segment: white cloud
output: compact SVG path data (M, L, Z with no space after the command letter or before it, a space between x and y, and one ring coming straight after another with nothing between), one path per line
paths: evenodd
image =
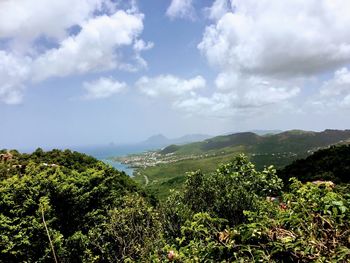
M129 14L121 10L110 16L104 15L92 19L83 24L80 33L75 36L71 36L61 42L59 47L55 49L51 49L37 59L34 64L34 80L41 80L55 76L66 76L72 74L79 74L94 71L108 70L116 68L122 68L125 66L121 58L115 51L118 47L131 45L143 29L142 14Z
M321 87L319 94L310 102L315 106L323 108L323 109L328 108L350 108L350 73L349 69L344 67L337 70L334 74L333 78L330 79L324 82Z
M154 43L152 42L147 42L147 44L144 40L140 39L136 41L135 42L133 47L135 51L140 52L146 50L152 49L154 47Z
M205 9L205 10L209 19L217 20L221 18L225 13L229 11L229 5L228 0L216 0L211 7Z
M253 74L275 75L282 76L311 75L324 70L332 69L350 61L350 33L348 29L350 25L350 2L346 0L334 0L286 1L282 2L278 0L236 0L231 3L232 7L230 12L226 12L216 23L206 28L203 38L198 47L212 65L222 68ZM214 6L221 2L215 1Z
M237 95L233 93L225 94L219 93L215 93L210 97L198 96L190 98L186 98L180 101L177 101L174 103L174 107L183 111L191 115L202 115L212 117L229 117L236 113L237 109L232 106L238 99Z
M188 96L194 96L196 91L205 87L206 83L205 79L201 76L197 76L193 78L189 79L182 79L172 75L162 75L152 78L150 78L145 76L141 78L136 82L136 86L140 91L148 96L153 97L165 97L177 100L179 97Z
M217 77L215 81L215 86L216 84L217 89L222 91L236 89L234 88L239 87L240 83L238 82L242 81L242 79L240 75L238 73L234 72L221 72Z
M60 77L112 70L120 70L135 71L147 67L147 63L142 57L140 53L153 47L153 43L145 41L139 38L143 30L143 14L139 12L134 0L127 4L108 0L55 0L51 1L37 0L15 0L11 1L0 1L0 39L2 46L0 50L0 101L10 104L15 104L21 102L25 87L31 82L41 81L53 77ZM122 5L125 9L117 9Z
M300 88L296 87L292 88L288 88L269 86L269 84L264 84L266 85L261 85L247 92L243 97L243 100L238 104L242 107L260 107L272 104L276 104L295 97L300 92Z
M350 94L349 94L341 101L341 105L344 107L349 108L350 106Z
M25 57L23 58L16 57L13 55L0 50L0 101L1 101L7 104L19 104L22 100L22 92L24 89L23 81L28 78L30 70L29 66L31 61L30 58Z
M320 92L321 96L326 97L332 96L345 95L350 94L350 72L347 67L346 69L345 67L338 70L334 73L334 77L332 79L325 81L321 88Z
M236 114L249 114L252 112L262 112L267 108L273 106L279 107L288 100L297 96L300 92L300 88L291 85L283 87L280 83L272 79L264 79L257 77L244 78L238 75L232 76L227 73L223 73L218 76L216 83L215 90L212 95L204 96L201 93L207 86L206 80L200 75L190 79L184 79L171 75L161 75L153 78L143 77L138 80L135 85L143 94L153 98L160 98L164 99L171 104L173 108L180 110L191 115L203 115L211 117L231 117Z
M297 96L301 89L297 87L280 87L278 83L273 83L269 81L254 77L247 79L241 79L240 77L234 76L232 81L227 75L219 75L219 76L216 82L217 86L217 91L210 96L206 97L202 96L197 96L179 101L174 105L178 108L193 114L201 114L209 116L230 117L235 114L248 114L252 112L263 112L267 107L271 108L271 106L280 107L282 103ZM228 84L232 84L232 86L227 87Z
M178 107L193 113L201 112L207 115L211 114L230 117L242 113L246 114L266 112L272 113L288 104L301 93L301 89L312 78L319 82L321 73L334 70L350 62L350 15L350 2L343 0L332 0L289 1L269 0L215 0L211 7L206 9L208 18L213 19L213 24L206 27L201 41L197 47L207 60L209 64L220 71L215 81L215 88L211 96L197 96L177 103ZM336 90L344 90L344 86ZM345 98L341 104L346 104Z
M193 0L172 0L172 1L166 12L167 16L168 16L173 19L176 18L185 18L194 19L195 12L193 6Z
M123 82L119 82L110 77L108 78L101 78L97 80L90 82L86 82L83 84L84 90L85 88L86 93L83 97L83 99L91 100L98 99L102 99L110 97L121 92L127 88L127 84Z
M43 36L57 38L61 38L66 35L66 31L69 27L83 23L86 19L92 16L95 10L99 10L102 6L103 1L99 0L22 0L6 0L4 1L0 1L0 38L17 38L24 42L26 40L31 41L40 36Z

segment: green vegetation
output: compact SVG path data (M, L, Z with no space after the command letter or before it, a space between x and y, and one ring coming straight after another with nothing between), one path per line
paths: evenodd
M171 189L179 190L182 188L187 172L199 169L206 173L214 172L218 166L218 165L226 163L239 154L239 152L233 152L235 153L223 154L219 154L215 156L211 156L194 159L181 160L179 161L152 166L144 168L139 168L135 174L134 179L140 184L145 186L146 189L162 200L164 200L169 194ZM294 160L298 157L294 155L280 155L262 154L260 155L248 155L250 160L256 164L257 169L262 170L267 165L271 164L279 168L291 163ZM145 176L147 179L147 185L146 183Z
M181 226L181 232L176 243L166 247L173 249L177 262L349 262L350 258L349 229L349 197L335 192L331 188L324 185L320 186L310 183L303 185L298 181L294 181L289 192L280 196L281 203L270 202L253 192L256 202L254 206L243 211L243 224L231 225L227 220L216 217L207 212L196 213ZM244 196L242 201L247 201Z
M319 149L335 144L343 144L350 141L350 131L328 130L321 132L316 132L296 130L293 130L276 134L260 136L251 132L239 133L229 135L219 136L199 142L182 145L171 145L156 153L150 154L149 158L145 155L137 156L138 163L137 167L144 166L146 168L138 168L134 179L141 184L145 185L145 188L161 199L165 199L169 194L171 189L180 190L185 180L185 173L189 171L194 171L200 169L204 172L213 172L219 164L229 161L232 157L242 153L246 154L252 162L256 165L257 169L261 170L268 165L274 165L276 168L281 169L298 159L306 157ZM283 178L289 178L297 175L287 176L282 175ZM305 174L298 171L297 174ZM161 163L157 165L157 160Z
M172 250L177 262L348 262L350 258L350 231L349 226L350 212L349 208L350 196L334 191L330 183L318 184L309 183L303 184L293 178L291 186L287 192L281 192L282 182L276 175L274 169L270 167L262 172L257 172L252 164L243 157L239 157L232 162L221 167L213 175L194 173L189 175L184 192L175 194L168 199L166 206L173 208L166 215L168 224L177 228L171 228L170 237L176 236L175 240L170 238L164 250ZM269 196L279 194L275 201Z
M13 152L4 155L12 157L0 163L0 262L52 262L52 252L48 242L49 240L45 230L44 219L45 219L56 254L61 262L74 262L87 261L106 258L106 252L100 248L98 242L101 229L106 229L106 223L114 219L114 210L124 204L124 197L138 192L142 195L135 183L126 175L111 168L91 157L67 150L63 152L56 150L46 153L39 149L30 155ZM107 238L104 246L108 244ZM133 255L137 255L136 251Z
M183 179L183 188L172 192L165 201L158 202L138 188L136 184L124 174L88 156L70 151L53 151L45 153L40 149L30 155L3 151L0 164L0 262L55 262L55 256L58 262L214 262L350 262L350 194L334 186L332 182L313 182L303 183L292 177L289 187L285 188L274 167L269 166L259 171L244 155L239 155L210 172L198 170L188 173ZM349 148L343 146L339 152L332 148L322 154L322 160L340 160L344 157L349 158ZM212 170L212 164L207 164L203 169ZM334 177L339 170L333 169Z
M172 146L167 147L161 152L165 153L186 154L206 153L213 151L226 151L237 152L234 148L238 146L244 148L243 152L252 153L276 153L291 152L297 154L304 154L308 151L315 150L350 139L350 130L340 131L342 130L326 130L322 132L316 132L296 130L288 131L271 135L260 136L251 132L237 133L229 135L219 136L199 142L184 145L176 147Z
M134 179L141 184L145 185L145 175L149 182L146 186L146 189L158 197L163 200L170 194L170 190L173 189L179 190L181 189L186 177L186 173L195 169L199 169L204 172L212 172L216 169L219 164L227 162L232 159L232 155L225 155L227 156L209 157L204 159L190 160L185 160L167 164L163 164L143 169L138 169Z
M350 183L350 145L342 145L338 146L333 146L329 148L320 150L316 152L307 158L294 161L294 162L278 172L279 176L286 182L288 182L289 178L295 177L304 182L318 180L330 180L338 184L344 183L346 184Z

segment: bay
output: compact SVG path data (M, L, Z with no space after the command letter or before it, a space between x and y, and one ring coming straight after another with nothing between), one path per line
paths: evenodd
M78 147L74 147L74 150L90 155L103 162L110 165L116 169L124 172L128 175L132 177L133 175L134 169L129 167L122 163L113 160L112 157L119 157L143 152L147 149L145 147L141 147L137 145L123 145L119 146L113 145L107 145L105 146L94 146Z
M124 172L131 177L133 176L134 169L129 167L126 165L122 163L114 161L110 159L102 159L103 162L110 165L116 169Z

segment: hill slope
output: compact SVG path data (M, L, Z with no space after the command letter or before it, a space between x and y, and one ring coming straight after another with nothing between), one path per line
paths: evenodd
M204 153L210 151L230 150L230 148L234 151L237 146L243 147L245 151L255 153L259 152L270 153L277 153L286 152L301 153L309 151L314 151L320 148L324 147L350 139L350 130L326 130L322 132L317 132L296 130L292 130L277 134L261 136L251 132L237 133L229 135L218 136L201 142L197 142L176 147L172 146L164 148L161 153L189 154Z
M257 169L261 169L267 165L273 165L278 168L282 168L287 165L298 159L306 157L318 150L334 144L340 144L350 142L350 130L326 130L321 132L317 132L296 130L292 130L277 134L260 136L251 132L238 133L229 135L219 136L199 142L182 145L170 145L159 152L160 156L164 156L163 160L170 158L173 162L157 164L153 167L148 167L143 169L139 169L135 177L138 182L145 183L145 175L148 180L147 188L162 198L167 196L170 188L180 189L185 177L184 171L201 169L205 172L210 172L214 171L216 166L229 160L239 153L245 153L256 166Z
M278 172L278 174L286 183L289 178L293 177L297 178L303 182L317 180L330 180L336 183L350 183L350 145L344 145L340 146L333 146L329 148L320 150L311 155L304 159L297 160L295 161Z
M168 145L174 144L178 144L181 145L203 140L210 138L212 136L200 134L193 134L185 135L181 137L177 138L168 138L161 134L157 134L159 135L154 135L150 137L146 140L137 144L137 145L142 146L146 149L145 150L162 148Z

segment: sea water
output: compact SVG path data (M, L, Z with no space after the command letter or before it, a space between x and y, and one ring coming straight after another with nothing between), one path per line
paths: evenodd
M103 162L110 165L116 169L124 172L131 177L133 176L134 169L129 167L126 165L122 163L114 161L110 159L102 159Z
M90 155L110 165L120 171L126 172L125 173L130 176L133 176L134 169L129 167L122 163L113 160L113 157L118 157L144 152L147 148L136 145L124 145L120 146L112 145L108 145L106 146L96 146L82 147L78 147L74 148L74 150Z

